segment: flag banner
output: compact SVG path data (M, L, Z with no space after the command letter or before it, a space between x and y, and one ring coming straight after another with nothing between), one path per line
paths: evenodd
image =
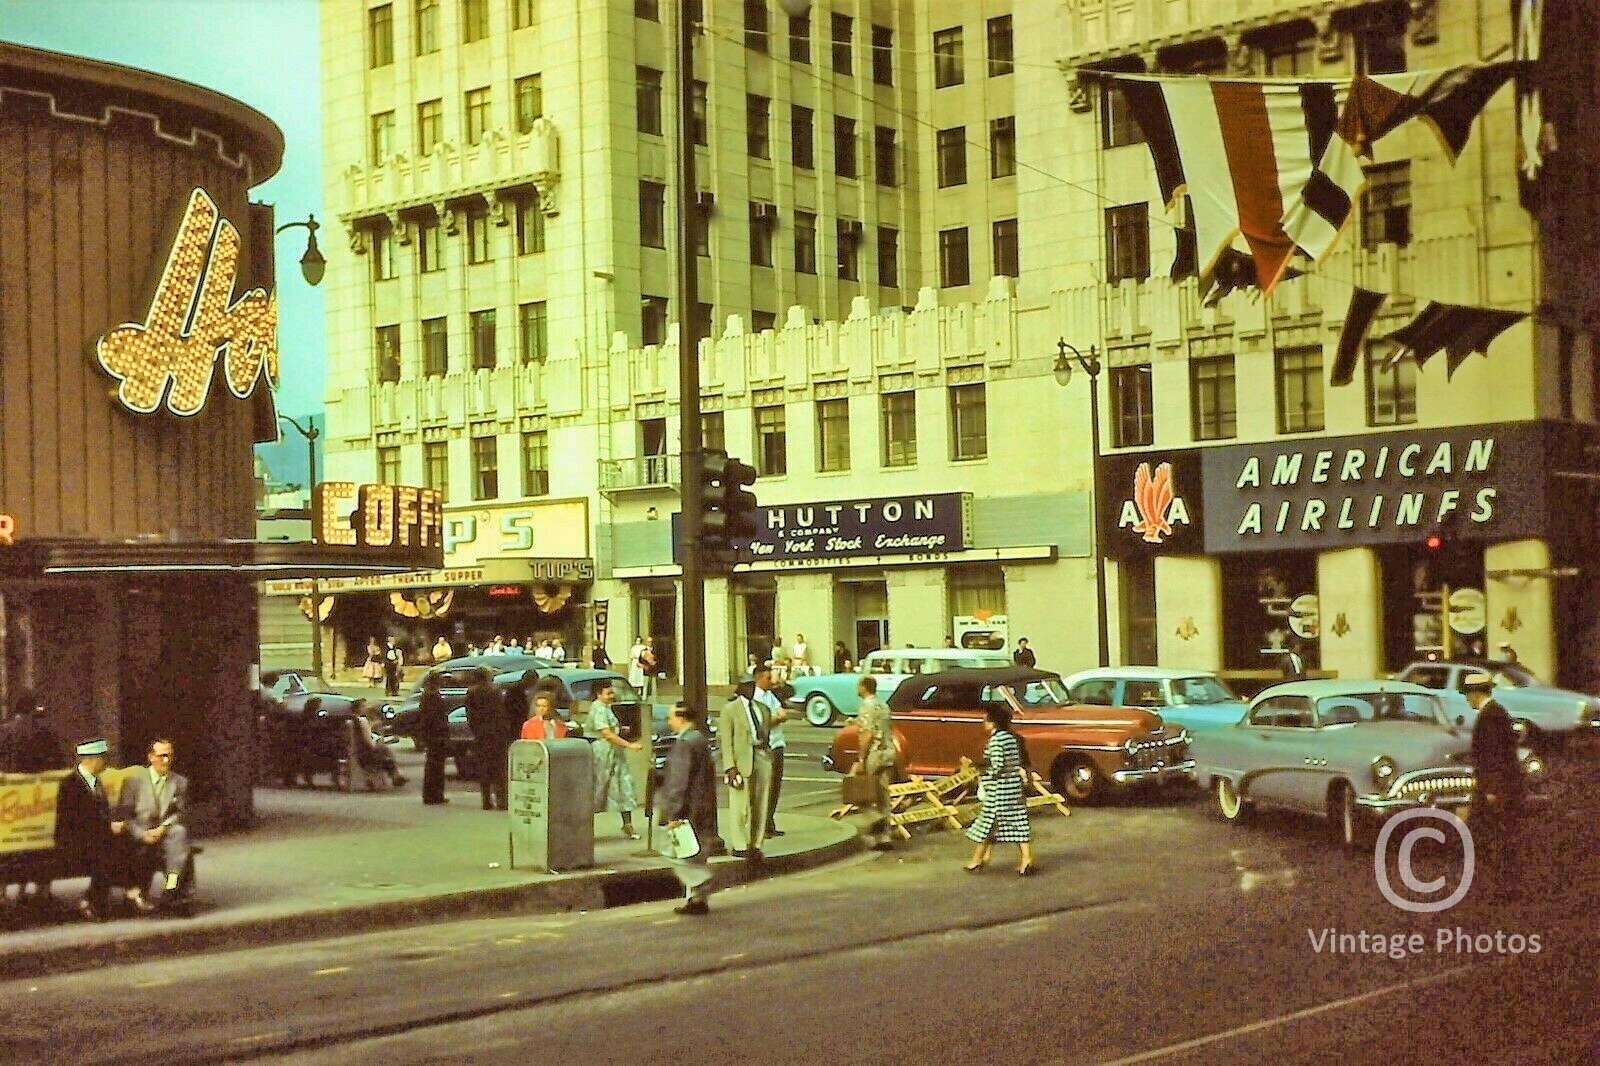
M1412 355L1420 367L1441 349L1447 350L1447 381L1470 354L1480 352L1487 356L1489 346L1501 333L1526 317L1528 313L1430 302L1419 315L1404 327L1387 336L1399 346L1386 361L1385 366L1392 366L1407 355Z
M1352 383L1361 348L1377 312L1389 295L1357 287L1354 291L1341 331L1329 383L1334 386L1346 386Z
M1350 86L1349 97L1340 120L1340 133L1358 155L1369 155L1372 144L1412 118L1420 118L1435 132L1453 165L1468 141L1472 123L1498 89L1507 82L1521 64L1511 61L1482 65L1466 65L1440 70L1355 77Z

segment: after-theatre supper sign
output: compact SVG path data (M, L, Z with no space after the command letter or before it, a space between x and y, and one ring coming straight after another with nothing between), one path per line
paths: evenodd
M1415 541L1438 523L1453 522L1460 537L1502 540L1541 535L1545 525L1545 433L1538 423L1515 424L1279 442L1201 450L1205 494L1205 548L1208 552L1253 551Z

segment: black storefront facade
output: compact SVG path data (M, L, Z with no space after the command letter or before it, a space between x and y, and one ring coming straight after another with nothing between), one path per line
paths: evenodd
M1594 566L1597 464L1595 427L1540 421L1118 454L1101 459L1100 476L1108 501L1098 514L1106 553L1117 561L1124 644L1131 660L1235 671L1276 670L1287 647L1298 641L1311 665L1347 676L1377 676L1428 654L1494 652L1507 641L1537 673L1574 685L1593 684L1600 676Z

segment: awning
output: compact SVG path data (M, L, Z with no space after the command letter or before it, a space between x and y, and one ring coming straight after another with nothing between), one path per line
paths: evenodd
M233 573L261 578L342 577L406 572L443 566L443 546L426 548L329 545L310 542L269 542L249 540L136 540L114 541L86 539L22 540L0 551L0 576L165 573L184 574Z

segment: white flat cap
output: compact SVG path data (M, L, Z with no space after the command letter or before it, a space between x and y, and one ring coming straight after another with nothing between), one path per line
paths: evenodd
M108 743L103 739L94 739L79 744L76 749L76 753L80 756L106 755L108 751Z

